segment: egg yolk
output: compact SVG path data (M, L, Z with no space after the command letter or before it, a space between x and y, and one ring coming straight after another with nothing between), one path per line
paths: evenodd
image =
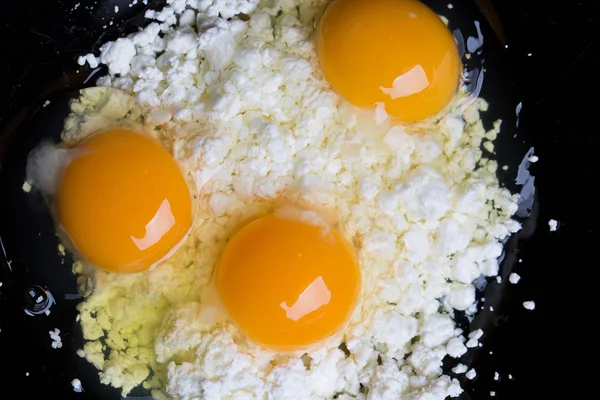
M249 339L264 347L279 350L296 350L318 342L337 332L348 320L356 305L360 290L360 270L353 247L335 229L316 226L303 222L278 218L272 214L253 221L240 230L226 246L217 269L215 278L217 290L228 313L239 328Z
M447 106L457 91L461 66L457 45L450 31L438 16L421 2L414 0L334 0L324 12L317 29L317 51L320 64L328 81L337 92L352 104L361 107L373 107L378 103L383 103L388 114L404 122L412 122L434 116Z
M192 202L188 186L177 164L166 149L149 137L131 130L113 129L94 134L83 141L73 150L74 157L65 169L59 184L56 201L58 218L61 228L65 232L80 255L99 268L118 273L132 273L146 270L176 247L189 230L192 222Z

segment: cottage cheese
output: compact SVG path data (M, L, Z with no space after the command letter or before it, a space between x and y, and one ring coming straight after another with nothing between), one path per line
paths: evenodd
M62 348L62 340L60 335L60 331L57 327L56 329L49 331L49 333L51 340L51 346L53 349L57 349Z
M83 391L82 385L80 380L78 379L73 379L71 382L72 387L74 392L78 393L82 393Z
M79 307L85 345L78 352L98 369L101 382L122 389L123 397L138 384L152 390L154 398L195 399L329 399L333 398L382 400L401 398L441 400L462 393L458 381L442 373L444 357L461 357L484 334L479 329L465 339L453 320L455 310L474 312L476 278L496 276L504 238L521 228L511 217L517 209L516 197L498 185L495 162L482 158L481 141L498 133L499 123L487 133L479 116L488 106L480 98L458 115L452 115L439 122L389 129L382 108L364 122L332 91L319 70L312 38L316 21L328 1L273 0L259 4L258 0L169 0L163 10L145 12L151 22L141 31L102 45L99 55L86 55L78 61L107 64L109 72L98 84L122 90L137 100L139 108L120 94L118 108L105 95L76 102L69 132L98 123L129 119L146 126L161 140L196 183L200 211L189 238L173 256L156 269L140 274L123 276L87 271L85 264L76 264L80 288L88 297ZM249 216L274 208L282 199L325 209L336 215L341 231L356 245L363 273L363 294L359 306L341 335L303 353L278 354L261 349L248 341L210 302L210 275L229 236ZM476 372L469 370L466 377L473 379Z
M516 273L511 273L509 276L509 282L513 284L517 284L520 280L522 278Z

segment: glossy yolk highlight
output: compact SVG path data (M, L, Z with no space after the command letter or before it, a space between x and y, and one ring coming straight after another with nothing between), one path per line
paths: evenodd
M338 231L308 224L304 222L281 219L271 214L251 222L240 230L226 246L216 273L216 286L222 301L230 316L247 337L256 343L270 349L285 350L300 349L324 339L337 332L348 320L356 305L360 290L360 271L354 250Z
M186 182L178 166L166 149L147 136L129 130L114 129L97 133L86 139L74 149L74 158L66 168L62 177L57 195L57 211L60 225L81 255L96 266L109 271L121 273L133 273L147 269L170 252L183 238L191 226L193 210L191 196Z
M437 15L421 2L414 0L334 0L327 8L319 23L317 32L317 51L321 66L327 79L334 89L352 104L361 107L372 107L379 102L383 103L387 113L405 122L421 120L435 115L447 106L457 91L461 65L456 43L450 31Z

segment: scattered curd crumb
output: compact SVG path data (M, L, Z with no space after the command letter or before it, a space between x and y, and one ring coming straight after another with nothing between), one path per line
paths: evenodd
M447 7L449 9L453 9L453 5L452 4L448 4Z
M467 373L468 368L466 365L462 364L459 364L452 368L452 372L453 372L456 374L464 374L466 371Z
M490 394L491 397L495 397L496 396L496 392L495 391L491 391Z
M523 302L523 307L528 310L534 310L535 308L535 302L533 301L527 301Z
M30 375L29 372L26 372L25 375L26 376L28 377Z
M114 8L114 12L117 13L119 12L119 7L115 5Z
M65 256L66 252L65 251L65 247L61 244L59 244L58 247L58 251L61 256Z
M77 62L80 66L84 66L87 62L91 68L97 68L99 64L99 60L92 54L86 54L88 55L80 56L78 57Z
M468 335L469 340L467 341L466 346L468 348L474 348L478 346L479 344L479 340L483 335L483 330L479 329L478 329L468 334L470 335Z
M502 170L506 171L510 168L509 167L508 165L504 165L503 167L502 165Z
M52 103L48 100L46 100L43 104L43 108L47 107L50 103L51 104Z
M71 382L72 388L73 386L73 391L78 393L82 393L83 391L82 385L80 380L78 379L73 379Z
M529 156L528 160L532 163L537 163L535 162L539 161L539 157L535 155L530 155L532 156Z
M32 188L31 184L27 181L24 181L23 185L22 186L22 190L27 193L29 193L30 192Z
M510 374L508 374L508 379L511 380L513 379L513 376Z
M517 284L520 280L522 278L516 273L511 273L509 276L509 282L513 284Z
M470 380L473 380L476 376L477 375L475 369L470 369L466 374L465 376Z
M558 221L553 219L550 219L548 222L549 228L551 232L553 232L557 230L558 226Z
M496 276L496 280L498 284L501 284L502 282L502 278L500 276Z
M494 375L494 380L497 381L499 380L500 376L498 372L495 372Z
M491 305L489 309L491 310L489 311L494 311L494 307L492 306Z
M51 346L54 349L62 348L62 340L60 336L60 330L57 328L48 332L52 341Z
M527 56L530 57L532 56L532 53L528 53Z

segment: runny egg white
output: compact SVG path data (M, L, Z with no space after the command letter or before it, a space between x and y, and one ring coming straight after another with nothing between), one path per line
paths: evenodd
M98 369L102 383L121 388L124 397L140 383L158 399L332 399L447 398L461 392L458 382L442 373L444 356L459 357L466 351L464 335L453 322L454 310L474 312L476 277L497 274L500 241L520 227L509 218L515 212L515 199L497 184L494 161L482 157L480 144L498 133L499 122L487 135L478 113L487 107L481 99L459 110L455 105L468 94L460 91L461 65L455 40L440 18L417 0L277 2L268 7L255 1L207 5L172 0L162 11L150 11L146 17L157 20L136 34L104 45L100 57L112 73L98 81L109 88L87 88L72 105L60 148L52 148L53 174L32 173L34 183L50 182L48 191L59 223L80 257L74 269L81 273L87 263L100 267L79 281L88 296L78 307L85 345L78 353Z

